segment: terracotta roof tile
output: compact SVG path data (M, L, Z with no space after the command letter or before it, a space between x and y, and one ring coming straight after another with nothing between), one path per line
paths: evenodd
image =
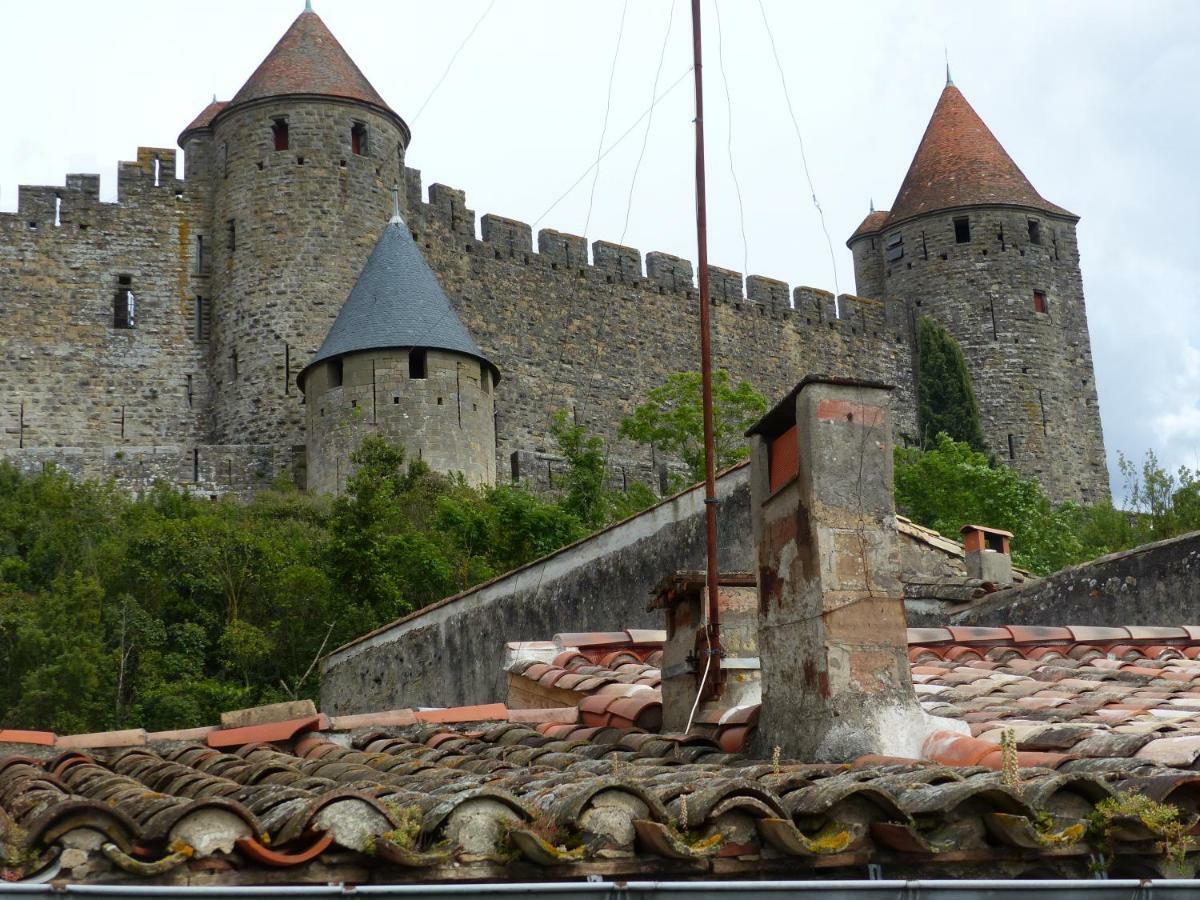
M229 108L255 99L298 94L332 96L367 103L394 114L317 14L306 10L299 15L263 61L229 103Z
M1015 205L1073 218L1073 214L1041 197L955 85L947 85L941 95L889 214L888 225L936 211L976 205Z
M208 128L219 113L228 105L228 101L218 101L214 98L185 128L178 137L181 145L185 136L191 132Z

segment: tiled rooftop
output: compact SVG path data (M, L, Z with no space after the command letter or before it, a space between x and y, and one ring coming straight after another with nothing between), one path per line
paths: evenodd
M407 709L329 718L305 703L226 714L220 726L148 734L139 730L62 737L43 732L0 731L0 875L10 880L51 876L72 881L170 883L381 882L618 876L726 877L853 872L871 862L899 875L1086 875L1095 847L1084 831L1098 803L1120 791L1136 791L1183 809L1190 829L1200 800L1200 628L1001 627L909 629L913 679L927 713L966 722L971 735L941 731L926 741L922 760L868 757L843 764L815 765L779 758L758 761L738 752L756 722L758 706L703 709L691 735L661 734L661 631L560 634L553 640L510 644L509 675L543 700L547 708L514 708L514 702L441 710ZM1162 833L1133 813L1119 816L1113 872L1150 875L1160 871ZM1000 742L1007 729L1016 741L1007 772Z

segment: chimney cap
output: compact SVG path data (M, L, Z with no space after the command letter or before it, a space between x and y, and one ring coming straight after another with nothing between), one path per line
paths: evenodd
M745 432L745 437L760 435L773 437L785 431L795 423L795 398L805 387L815 384L821 384L866 389L872 389L890 391L895 390L893 385L882 382L817 374L806 376L798 382L792 390L772 407L762 418Z
M966 534L972 532L979 532L997 535L1009 538L1014 538L1013 533L1005 530L980 525L968 524L961 527L960 534Z

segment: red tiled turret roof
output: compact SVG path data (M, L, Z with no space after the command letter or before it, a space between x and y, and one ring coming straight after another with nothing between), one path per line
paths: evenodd
M852 241L860 236L879 232L887 223L890 213L886 210L872 210L854 232L849 240Z
M272 50L230 102L230 107L250 101L275 96L299 94L333 96L367 103L395 115L316 13L307 10L300 14Z
M954 84L948 84L943 91L891 210L888 225L928 213L962 206L995 204L1023 206L1053 214L1075 217L1072 213L1043 199Z
M184 136L193 131L208 128L219 113L229 105L227 101L217 101L214 96L213 101L209 103L181 133L179 139L181 146Z

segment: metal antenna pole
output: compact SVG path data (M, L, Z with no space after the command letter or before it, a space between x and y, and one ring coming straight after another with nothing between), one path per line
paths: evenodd
M719 588L718 552L712 376L709 275L708 271L703 104L701 19L700 0L691 0L693 38L695 109L695 161L698 276L700 311L702 392L705 462L705 496L707 560L706 579L709 608L708 624L709 684L718 692L721 653L718 598Z

